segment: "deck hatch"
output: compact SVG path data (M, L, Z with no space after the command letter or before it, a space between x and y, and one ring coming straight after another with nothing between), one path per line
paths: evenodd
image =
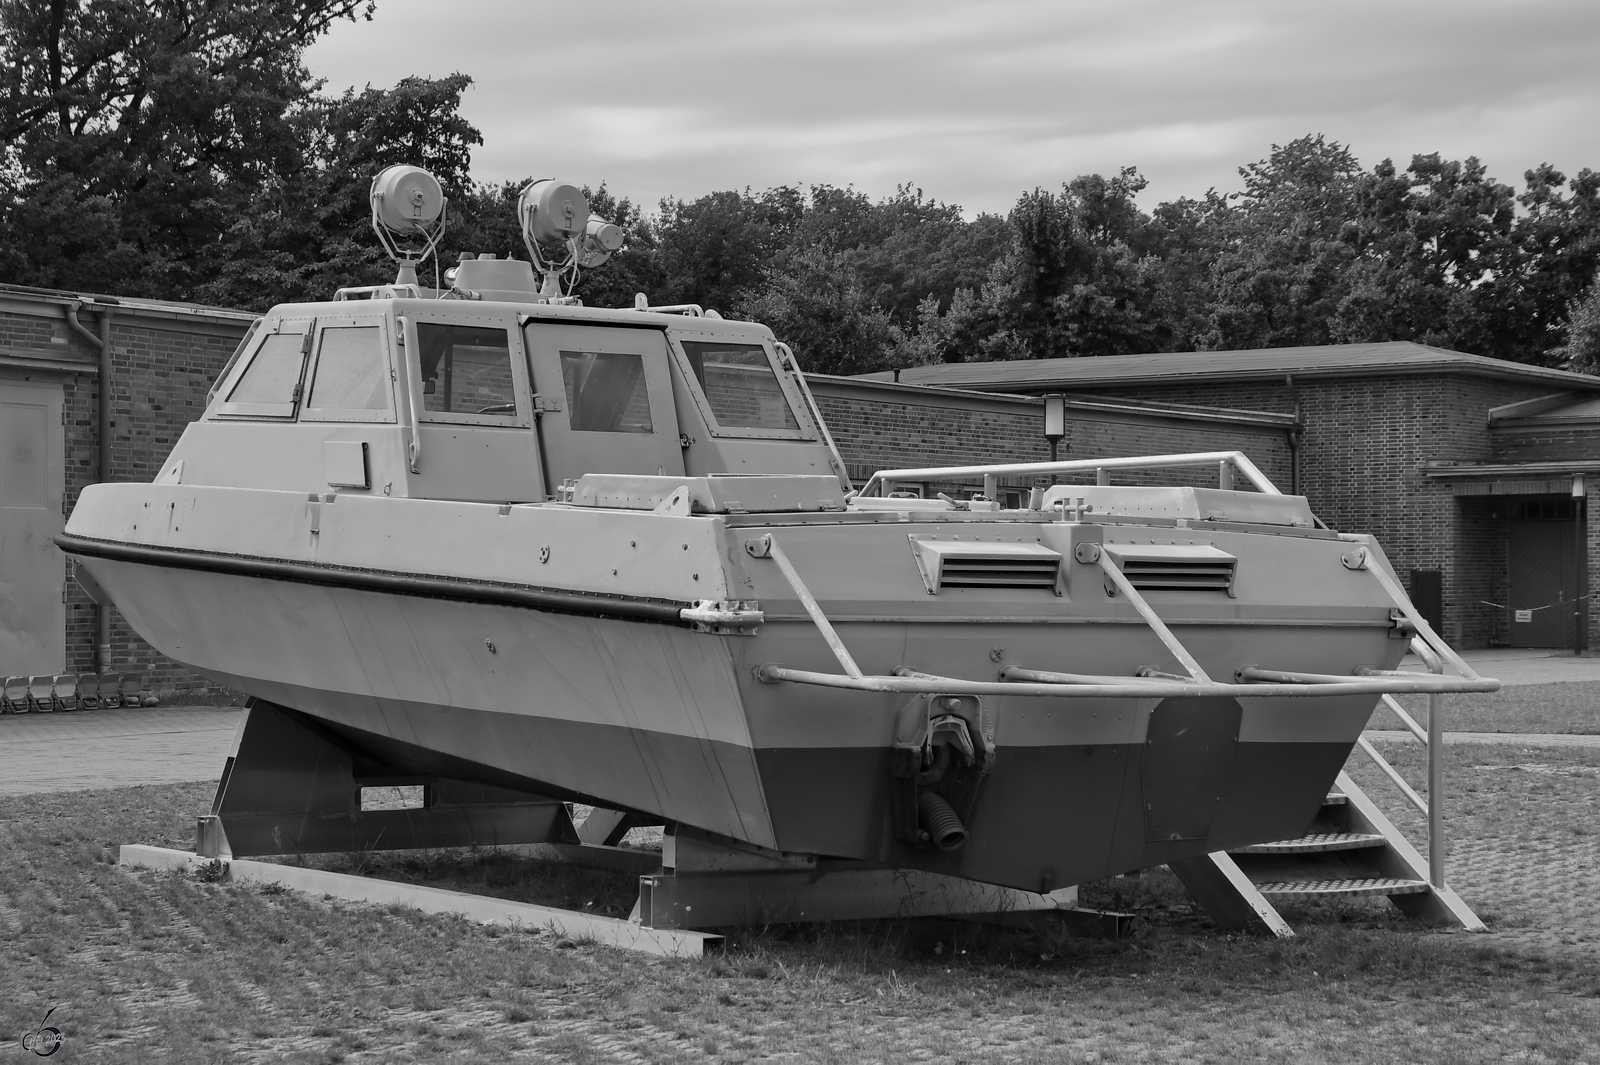
M1174 590L1219 591L1232 596L1237 564L1236 557L1210 545L1131 545L1107 544L1104 549L1117 563L1134 588L1141 590Z
M1059 594L1061 554L1036 542L935 541L912 537L911 542L921 575L930 594L938 594L942 589L956 587L1031 589L1049 590Z

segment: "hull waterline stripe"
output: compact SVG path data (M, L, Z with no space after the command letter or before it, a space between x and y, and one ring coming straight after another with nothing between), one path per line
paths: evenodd
M66 554L108 559L158 567L189 569L275 580L420 597L514 606L556 613L647 621L690 627L680 614L695 605L688 602L638 600L613 596L431 576L400 574L272 559L264 559L99 540L60 534L53 541Z

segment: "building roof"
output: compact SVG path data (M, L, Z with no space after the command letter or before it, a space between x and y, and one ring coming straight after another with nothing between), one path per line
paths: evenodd
M35 287L0 283L0 299L61 305L80 303L91 309L105 309L137 317L154 316L180 320L192 320L247 324L259 316L251 312L200 304Z
M1561 389L1600 392L1600 377L1522 364L1401 341L1393 342L1258 349L941 364L900 370L900 382L998 392L1038 392L1076 388L1269 379L1291 376L1303 378L1365 377L1445 373L1542 383ZM880 380L892 379L892 373L882 372L862 376Z
M1562 425L1600 425L1600 396L1581 396L1566 392L1538 399L1491 409L1489 419L1491 426L1508 428L1521 427L1529 428Z
M1042 409L1043 400L1037 396L1015 393L997 393L896 382L865 376L839 376L807 372L805 378L816 394L832 398L876 399L918 406L995 410L1010 412ZM1133 401L1098 397L1068 397L1065 407L1074 418L1097 420L1142 420L1184 425L1211 424L1233 427L1256 426L1271 430L1288 430L1300 424L1294 414L1236 409L1144 400Z

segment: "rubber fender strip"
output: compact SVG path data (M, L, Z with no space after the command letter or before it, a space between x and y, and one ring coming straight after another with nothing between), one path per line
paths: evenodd
M87 538L64 533L53 538L56 546L69 555L96 557L138 564L232 574L266 579L390 593L400 595L522 607L547 612L663 623L692 628L679 614L694 603L644 599L453 578L408 574L143 545Z

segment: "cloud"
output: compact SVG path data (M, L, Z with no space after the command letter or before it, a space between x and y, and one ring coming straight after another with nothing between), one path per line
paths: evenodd
M970 211L1006 211L1022 190L1134 164L1151 179L1150 201L1238 188L1236 168L1295 136L1317 131L1349 144L1365 164L1427 152L1482 157L1497 178L1516 184L1524 170L1546 160L1571 172L1600 164L1600 126L1592 120L1600 99L1600 6L1589 0L1421 0L1105 2L1078 0L1001 0L985 3L888 0L598 2L575 6L536 0L480 0L451 6L417 0L380 0L374 22L341 25L308 53L308 65L334 89L462 70L476 79L462 109L486 137L473 166L484 181L550 174L610 187L649 205L661 197L781 183L852 185L878 197L906 181Z

